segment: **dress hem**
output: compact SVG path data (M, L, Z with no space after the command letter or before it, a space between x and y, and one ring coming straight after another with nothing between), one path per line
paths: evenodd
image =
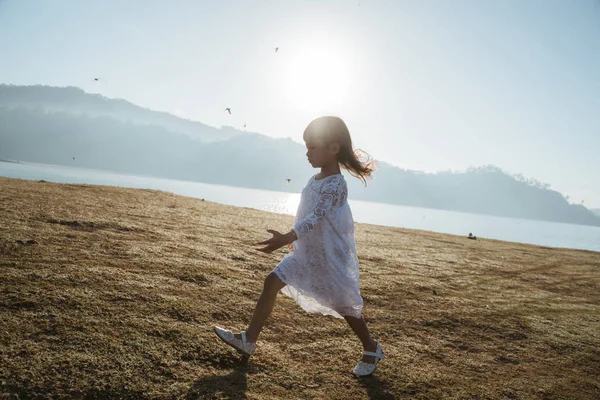
M314 311L306 309L303 305L299 303L291 296L283 292L284 287L280 291L285 295L293 299L302 309L308 313L313 314L318 314L326 316L331 316L338 319L343 319L347 316L349 317L360 318L362 315L362 306L360 311L359 311L358 315L348 314L343 314L336 311L330 308L331 312ZM278 277L282 282L286 284L286 286L293 288L298 291L294 286L289 284L280 274L276 267L273 271ZM304 295L306 297L310 297L305 295ZM326 305L322 307L327 307Z

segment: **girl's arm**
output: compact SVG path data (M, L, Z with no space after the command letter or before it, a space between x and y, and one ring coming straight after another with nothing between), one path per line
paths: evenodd
M257 248L256 250L269 253L295 241L309 234L323 219L329 210L343 203L347 196L347 189L343 179L333 179L329 182L326 182L321 190L319 199L315 208L309 215L302 220L297 222L291 231L285 234L272 230L266 230L274 236L262 242L257 243L257 245L267 245L263 248Z
M347 196L347 189L343 179L339 178L325 183L321 190L317 204L314 210L306 217L294 225L293 229L298 239L304 237L312 231L323 219L328 212L333 208L343 203Z

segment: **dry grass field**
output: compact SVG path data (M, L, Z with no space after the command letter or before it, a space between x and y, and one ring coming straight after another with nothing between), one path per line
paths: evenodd
M366 321L387 355L371 378L355 379L350 372L363 350L344 320L307 313L281 293L259 341L255 355L246 363L213 335L212 326L218 325L239 330L246 327L265 278L285 252L266 254L255 251L253 244L268 237L265 228L288 230L293 217L214 203L158 191L0 179L0 398L250 399L600 399L600 252L548 248L482 239L473 241L457 236L363 224L355 225Z

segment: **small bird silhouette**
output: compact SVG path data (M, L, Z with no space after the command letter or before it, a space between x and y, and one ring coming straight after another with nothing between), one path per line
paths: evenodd
M75 157L71 158L74 160L75 160Z
M287 180L286 178L286 182L288 185L291 181L292 180L288 178Z
M92 80L98 82L99 80L99 78L95 78Z
M279 48L280 47L276 47L275 49L275 53L277 53Z
M232 112L231 114L231 109L230 108L226 108L225 111L227 111L231 116Z
M244 123L244 128L246 128L246 123Z

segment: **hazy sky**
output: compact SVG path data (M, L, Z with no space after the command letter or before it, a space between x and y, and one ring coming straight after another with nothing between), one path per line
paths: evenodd
M75 86L113 98L123 98L141 106L165 111L214 126L230 125L276 137L290 137L302 143L302 130L311 119L327 113L343 117L349 126L356 146L369 151L376 158L404 168L428 171L463 170L470 166L494 164L511 173L522 173L546 183L588 207L600 207L600 0L482 0L464 1L334 0L276 1L246 0L233 1L67 0L0 0L0 83ZM229 106L234 115L223 112Z

